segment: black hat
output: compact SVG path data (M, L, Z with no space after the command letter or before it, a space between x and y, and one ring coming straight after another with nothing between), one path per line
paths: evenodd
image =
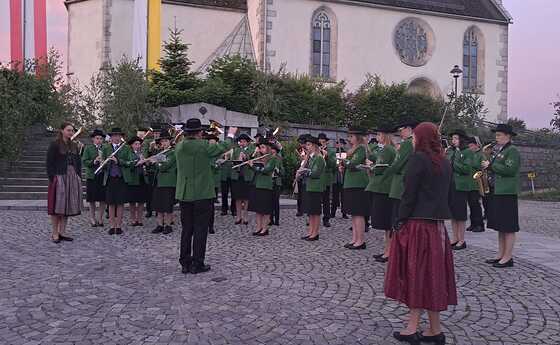
M258 144L259 145L266 145L270 147L272 147L276 145L272 142L268 140L263 138Z
M311 135L307 135L304 140L305 143L310 142L317 145L320 145L319 139Z
M140 127L136 130L139 131L146 132L150 129L144 127Z
M345 139L341 138L339 139L338 140L339 144L346 145L347 143Z
M247 140L245 141L249 142L253 140L249 137L250 136L244 133L243 133L239 135L236 140L238 143L241 140Z
M254 139L261 138L263 137L263 135L259 133L257 133L254 137Z
M384 133L395 133L394 128L393 128L386 126L381 126L377 128L376 127L375 132Z
M370 139L368 144L377 144L378 142L378 140L374 137Z
M144 140L137 136L135 136L133 137L127 141L128 146L129 145L131 145L135 142L138 141L142 143L143 141Z
M350 126L348 130L348 134L365 135L369 134L368 133L366 129L361 127L355 126Z
M166 139L171 140L172 138L169 132L167 131L163 131L159 137L159 138L155 140L158 141L158 142L162 140L162 139Z
M122 128L116 127L114 128L112 128L110 132L107 134L111 135L115 135L117 134L122 135L126 134L120 129Z
M468 137L464 130L460 129L456 129L456 130L450 132L448 135L451 137L454 135L457 135L461 137L462 138L466 138Z
M104 138L105 137L105 133L100 129L94 129L90 136L90 137L94 138L92 137L100 136Z
M475 137L467 137L465 141L466 144L478 144Z
M404 128L409 127L413 129L418 125L418 121L414 120L407 120L409 121L405 121L397 125L394 129L395 132L399 131L400 128Z
M300 144L304 144L307 136L311 136L308 134L303 134L298 137L298 141Z
M319 133L318 135L318 139L319 139L328 140L326 141L330 140L325 133Z
M183 131L188 132L198 132L203 130L202 124L200 119L196 118L191 118L187 120L187 121L183 127L182 126Z
M498 132L499 132L511 135L511 136L515 136L518 134L514 132L512 126L511 126L507 124L497 124L496 128L490 130L495 133Z

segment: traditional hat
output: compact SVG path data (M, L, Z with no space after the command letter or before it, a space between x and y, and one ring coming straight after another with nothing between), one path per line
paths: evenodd
M402 127L403 128L409 127L413 129L418 125L418 121L414 120L407 120L409 121L405 121L397 125L394 129L395 132L399 131Z
M155 140L158 142L162 140L162 139L166 139L171 140L172 138L168 131L163 131L160 136L160 137Z
M243 133L239 135L236 140L238 143L241 140L246 140L247 142L254 141L249 137L250 136L244 133Z
M311 135L307 135L304 140L305 143L310 142L317 145L320 145L319 139L315 137L314 137Z
M139 141L141 143L143 142L143 138L142 140L141 138L137 136L133 136L132 138L127 141L128 146L129 145L132 145L134 142Z
M466 144L478 144L475 137L467 137L465 141Z
M455 130L450 132L448 135L451 137L454 135L457 135L461 137L462 138L468 138L468 137L464 130L460 129L455 129Z
M381 126L377 128L376 127L375 132L386 133L395 133L394 128L393 128L386 126Z
M301 144L304 144L307 136L310 136L310 134L303 134L299 136L297 141Z
M118 135L123 135L125 134L121 129L120 127L116 127L112 128L110 132L107 134L111 135L115 135L120 134Z
M346 145L347 143L345 139L341 138L339 139L338 140L339 144Z
M493 129L490 130L495 133L498 132L499 132L511 135L511 136L515 136L518 134L514 132L512 126L507 124L497 124L497 126Z
M90 136L90 137L94 138L92 137L100 136L104 138L105 138L105 133L100 129L94 129Z
M348 134L365 135L369 134L368 133L366 129L361 127L355 126L350 126L348 130Z
M191 118L190 120L189 118L183 127L183 131L188 132L198 132L203 130L202 124L200 119L196 118Z
M318 139L319 139L328 140L326 141L330 140L325 133L319 133L318 135Z

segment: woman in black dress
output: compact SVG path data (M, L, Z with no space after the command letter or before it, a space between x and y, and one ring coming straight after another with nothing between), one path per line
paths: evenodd
M87 145L82 152L82 164L84 167L86 174L86 200L89 204L89 208L91 219L91 227L103 227L103 215L106 208L105 203L106 190L103 184L103 174L94 174L95 170L98 168L102 161L102 145L105 138L105 133L101 130L95 129L90 136L92 139L92 144ZM99 203L99 207L97 209L97 203Z
M326 163L321 153L319 146L319 139L310 135L305 138L306 150L305 163L298 171L296 175L302 177L304 189L302 200L304 213L308 215L309 219L308 234L301 239L308 241L314 241L319 240L319 234L321 219L323 194L325 190L325 182L323 173L326 167Z
M80 215L82 203L81 166L80 152L81 148L79 143L73 142L71 139L74 134L74 128L69 122L64 122L59 129L56 140L50 144L47 153L46 161L47 173L49 179L48 194L48 213L51 217L52 226L53 226L51 238L54 243L60 243L60 241L73 241L71 237L64 236L66 229L68 217Z
M143 158L142 148L143 140L136 135L127 142L130 147L129 155L129 159L123 164L125 168L124 172L126 178L128 194L128 199L130 210L130 226L143 226L142 220L144 209L144 205L147 201L148 192L145 180L144 167L139 163Z

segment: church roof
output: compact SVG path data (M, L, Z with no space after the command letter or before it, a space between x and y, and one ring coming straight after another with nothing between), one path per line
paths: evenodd
M238 10L247 10L247 0L164 0L165 2L176 3L180 3L196 5L207 6L220 7L233 9Z
M433 12L471 17L507 23L511 22L511 17L500 4L500 0L354 0L352 1L391 7L408 8L408 9L428 11Z

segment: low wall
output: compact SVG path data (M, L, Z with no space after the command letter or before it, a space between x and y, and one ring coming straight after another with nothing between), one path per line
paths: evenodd
M516 144L520 152L522 161L521 174L521 184L522 190L531 190L531 184L527 174L530 172L536 172L536 178L534 179L535 189L554 188L560 188L560 148L527 146Z

